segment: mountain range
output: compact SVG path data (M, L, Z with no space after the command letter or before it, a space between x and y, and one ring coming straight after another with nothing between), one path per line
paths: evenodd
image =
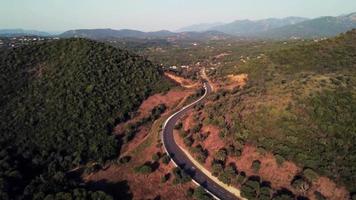
M328 16L311 19L299 17L289 17L280 19L274 18L259 20L240 20L216 26L211 26L206 30L223 32L230 35L247 37L262 38L285 39L295 37L303 38L326 37L330 37L347 31L356 27L356 13L353 13L334 17ZM198 30L202 26L198 24L182 28L181 30L191 31Z
M328 16L311 19L301 17L273 18L258 20L239 20L229 23L209 23L193 25L181 28L174 32L164 30L153 32L144 32L136 30L124 29L120 30L108 29L79 29L66 31L58 36L65 38L76 37L94 39L123 38L156 39L169 39L174 40L183 39L200 40L223 39L231 37L247 37L252 38L275 39L304 38L310 38L331 37L347 31L356 28L356 13L352 13L350 14L333 17ZM17 29L5 29L0 31L0 36L17 36L28 35L49 36L52 34L40 31Z
M11 36L49 36L53 34L47 32L34 30L16 29L0 29L0 36L6 37Z
M128 38L151 39L159 39L163 38L168 39L192 39L196 40L203 39L219 39L223 38L230 37L229 35L221 32L216 31L194 32L193 31L189 32L182 32L178 33L172 32L165 30L153 32L145 32L134 30L124 29L120 30L108 29L80 29L78 30L72 30L64 32L59 36L65 38L74 37L94 39L120 38Z

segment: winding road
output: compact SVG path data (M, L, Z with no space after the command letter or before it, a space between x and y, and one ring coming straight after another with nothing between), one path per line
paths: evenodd
M237 197L222 187L217 183L210 178L193 163L189 158L182 150L175 141L174 138L173 132L175 125L180 118L189 112L192 107L197 104L205 100L206 96L210 93L212 89L208 82L204 82L204 87L205 91L204 95L194 102L184 107L180 110L169 117L165 122L162 129L162 136L163 146L165 150L171 157L174 164L182 169L191 176L194 182L204 187L207 192L211 194L214 198L224 200L232 200L237 199Z

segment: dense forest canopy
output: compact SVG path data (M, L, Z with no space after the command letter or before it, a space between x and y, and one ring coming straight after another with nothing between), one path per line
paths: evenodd
M139 106L141 102L151 94L169 89L170 85L161 75L159 69L146 60L140 57L104 44L82 39L66 39L47 43L0 50L0 142L1 146L0 155L0 199L15 199L32 198L43 199L49 194L64 192L68 195L91 196L96 199L105 193L86 192L82 189L72 190L79 186L68 178L65 173L76 166L90 162L97 162L101 163L118 155L120 143L111 134L112 128L118 123L128 118L130 114Z

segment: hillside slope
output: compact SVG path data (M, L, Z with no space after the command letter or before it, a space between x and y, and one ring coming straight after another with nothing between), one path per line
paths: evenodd
M221 135L227 146L231 144L238 148L245 144L253 145L259 148L262 152L266 150L273 153L280 160L289 160L294 162L305 171L293 179L307 181L307 189L294 186L299 195L315 195L308 193L309 186L313 185L314 189L322 186L316 185L318 176L328 176L340 186L345 186L351 194L356 191L355 183L356 179L356 150L355 146L356 140L356 125L355 121L356 115L356 29L338 37L319 42L274 49L259 58L252 59L239 67L231 69L235 74L248 74L249 80L245 89L219 93L215 96L216 102L206 108L207 116L205 123L219 126L222 131ZM221 78L227 77L224 73Z
M116 157L120 147L120 142L111 135L112 128L119 122L124 120L151 94L167 89L170 85L161 75L160 71L148 61L124 51L99 43L83 39L68 39L36 45L32 45L0 51L0 94L0 143L2 148L0 152L0 181L1 199L21 199L25 198L44 199L46 195L61 192L66 192L70 195L77 196L86 191L72 190L79 187L77 183L67 177L65 172L79 165L94 162L100 163ZM98 194L94 193L92 199L98 199L103 193Z

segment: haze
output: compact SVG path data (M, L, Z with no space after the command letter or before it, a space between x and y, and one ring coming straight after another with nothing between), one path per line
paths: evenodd
M102 0L10 0L0 0L0 29L20 28L29 29L35 29L45 31L64 31L69 29L90 28L108 28L121 29L125 28L152 31L164 29L171 30L175 30L183 26L199 23L218 22L228 22L240 19L258 19L274 17L280 18L290 16L297 16L313 18L320 16L335 16L356 11L356 0L300 0L296 1L276 0L194 0Z

